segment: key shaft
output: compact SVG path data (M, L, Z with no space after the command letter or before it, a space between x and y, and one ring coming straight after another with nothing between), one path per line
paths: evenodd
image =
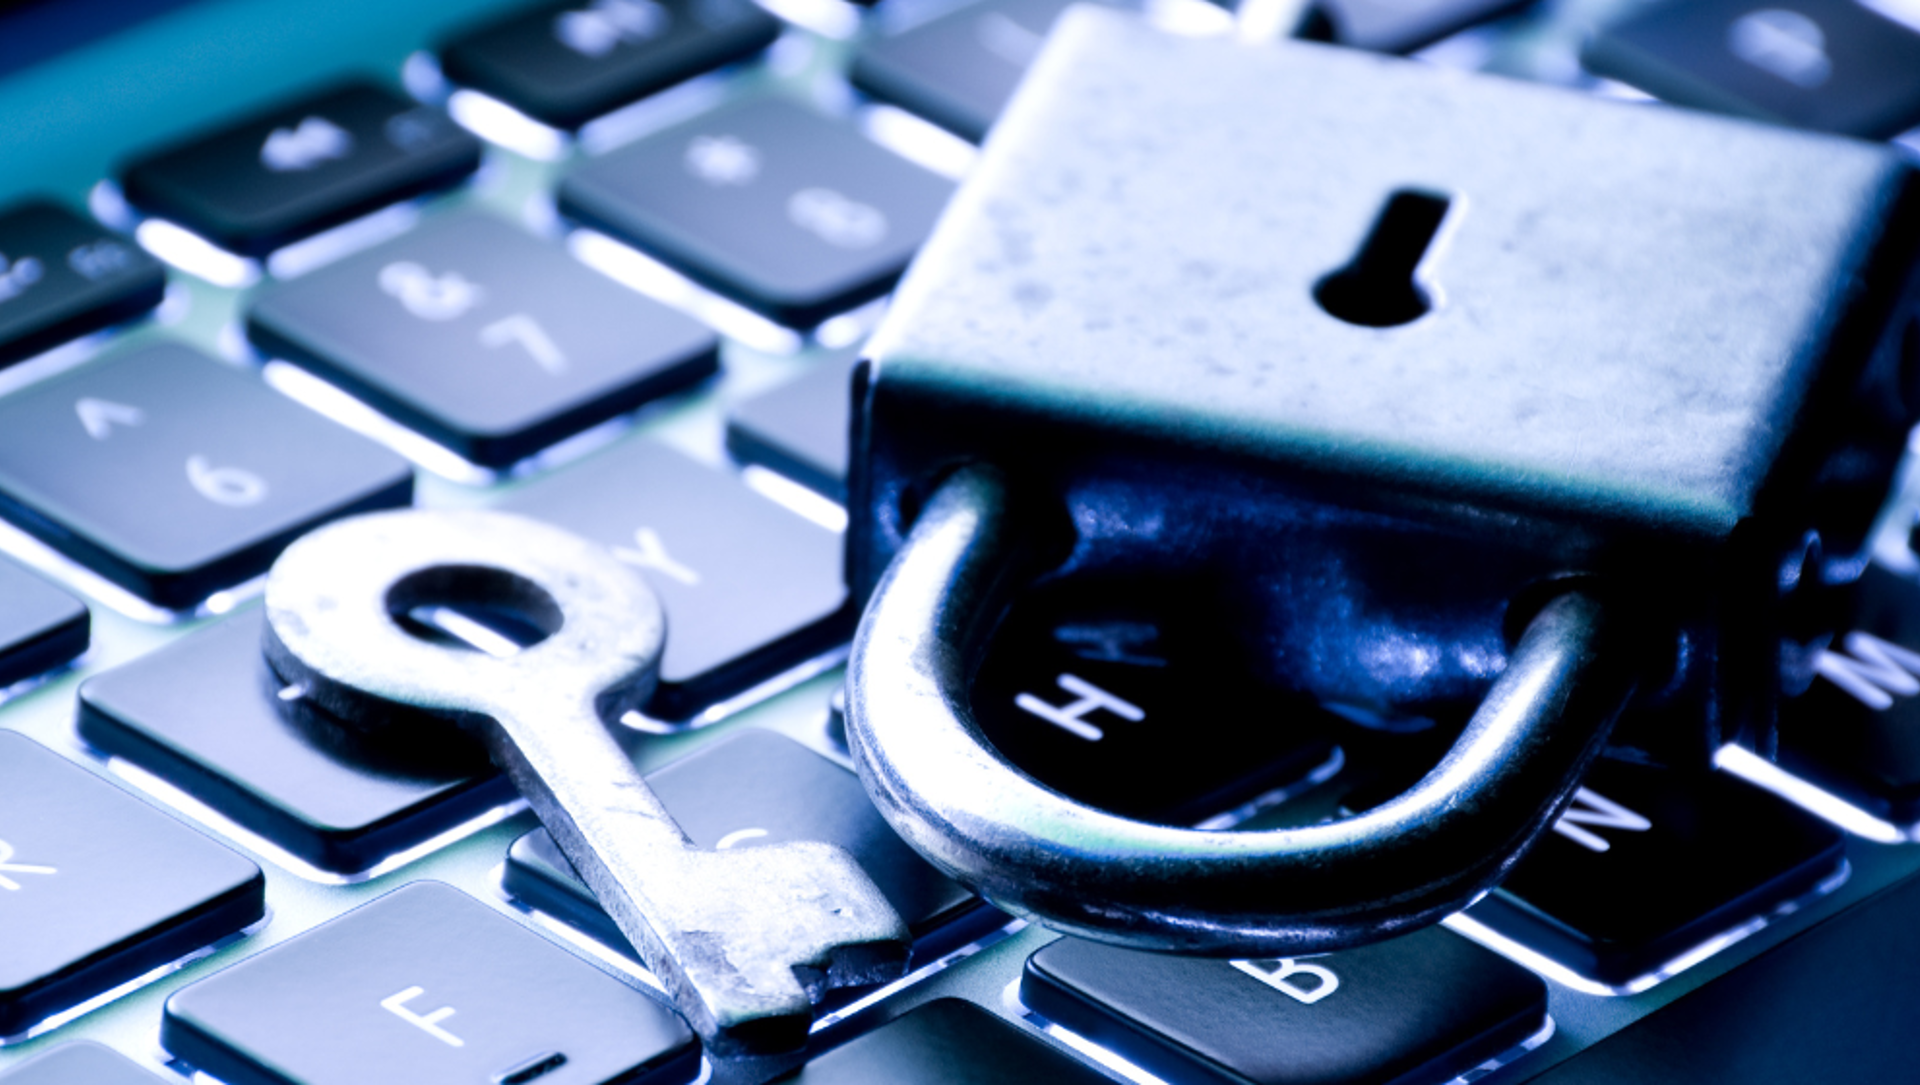
M307 698L375 738L385 734L417 743L456 740L455 730L478 734L716 1058L743 1059L795 1052L805 1044L813 1003L831 987L885 982L905 970L909 933L888 902L847 852L824 842L790 842L713 852L696 848L648 786L605 722L644 702L656 681L665 631L660 606L645 582L598 546L551 526L493 511L413 511L355 518L324 528L289 547L268 577L266 653L283 680L304 686ZM547 635L514 656L499 658L424 640L403 629L399 616L428 605L505 605Z
M742 1049L768 1047L771 1033L788 1036L774 1046L799 1046L810 1023L812 1002L828 988L884 982L899 975L906 932L887 901L843 848L822 842L799 841L720 852L700 850L688 839L586 700L548 700L518 708L504 704L494 713L489 748L601 904L703 1035L724 1040Z

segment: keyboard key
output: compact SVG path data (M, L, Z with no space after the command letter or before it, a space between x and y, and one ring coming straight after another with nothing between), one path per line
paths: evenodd
M726 435L727 452L739 462L763 466L838 502L844 503L851 406L849 369L842 359L822 360L799 377L734 405L729 412Z
M541 1081L673 1085L693 1079L700 1063L698 1045L684 1023L660 1003L447 885L418 881L175 993L167 1002L160 1040L173 1055L230 1085L458 1085Z
M1465 913L1472 919L1561 963L1578 974L1614 987L1642 987L1665 965L1716 936L1813 890L1841 870L1843 843L1838 833L1817 819L1734 778L1717 773L1695 774L1607 759L1595 765L1568 810L1494 892Z
M530 7L457 36L440 51L441 66L448 78L492 96L549 125L570 129L617 107L717 67L746 59L768 47L780 33L781 23L748 0L567 0Z
M1385 53L1408 53L1453 33L1523 5L1528 0L1421 0L1412 4L1401 0L1317 0L1316 13L1326 21L1326 39L1350 47Z
M395 202L453 185L478 169L481 144L442 113L379 85L355 81L280 104L183 143L143 156L123 169L121 183L128 201L143 211L174 221L220 246L243 255L262 255L290 242Z
M141 597L165 607L190 607L214 591L259 576L292 538L330 518L409 503L412 477L401 458L268 390L247 374L177 344L155 344L83 367L0 400L0 515Z
M499 507L553 523L601 543L647 578L666 611L669 628L659 685L644 711L658 719L679 720L821 654L848 639L855 619L841 578L841 537L748 489L737 477L708 468L663 445L633 440L511 494Z
M91 1042L75 1042L59 1046L0 1075L0 1081L8 1085L161 1085L163 1079L107 1048Z
M1445 930L1429 928L1382 943L1306 959L1232 961L1140 953L1067 937L1031 955L1021 982L1021 998L1035 1012L1114 1050L1168 1081L1310 1085L1357 1082L1444 1082L1517 1047L1546 1026L1547 992L1544 982L1524 969Z
M954 189L952 183L872 143L849 125L782 98L760 97L723 108L625 147L577 171L560 186L561 211L651 253L708 286L789 325L804 328L890 290Z
M1913 1078L1912 1036L1920 1029L1920 1001L1909 997L1914 975L1920 974L1920 879L1910 875L1857 905L1836 913L1724 975L1641 1017L1530 1081L1543 1085L1615 1085L1622 1082L1683 1082L1689 1085L1786 1085L1803 1082L1899 1082Z
M1780 7L1740 0L1704 0L1697 3L1658 5L1592 38L1582 56L1587 68L1677 103L1816 129L1872 138L1890 137L1920 123L1920 33L1850 0L1802 0Z
M1305 699L1250 684L1236 648L1214 632L1204 604L1141 584L1102 584L1083 577L1072 589L1032 593L1016 605L996 633L972 690L976 722L995 748L1024 772L1053 789L1110 812L1165 824L1192 824L1296 781L1329 761L1328 716Z
M41 352L62 342L144 314L159 304L165 291L165 271L156 260L126 240L114 236L58 205L37 200L0 213L0 366Z
M261 870L250 861L23 736L0 731L0 1038L17 1036L49 1017L240 931L263 918L265 885Z
M1920 820L1920 581L1873 563L1853 589L1854 603L1841 632L1815 659L1812 683L1802 695L1784 700L1779 709L1779 760L1782 766L1879 817L1904 826Z
M914 964L923 964L1006 920L926 862L898 838L871 804L854 773L795 742L772 732L748 729L648 774L648 782L695 844L701 848L746 847L797 840L817 840L841 845L853 855L907 924L915 941ZM514 897L632 955L631 949L543 828L520 838L510 849L504 883Z
M1113 1085L1113 1079L1029 1032L1008 1023L973 1004L949 997L928 1003L878 1029L810 1062L800 1073L785 1080L792 1085L1071 1085Z
M299 364L477 464L504 467L572 434L711 376L718 368L717 338L701 325L590 270L563 252L491 217L470 213L440 218L410 234L265 292L249 313L249 335L261 352Z
M71 595L5 559L0 559L0 690L71 661L88 647L90 636L90 615L85 605Z
M864 44L856 55L849 76L855 87L872 96L898 105L977 143L997 118L1057 18L1072 0L986 0L972 3Z
M434 751L415 764L400 753L354 745L354 732L285 690L263 661L261 612L256 608L87 680L79 693L79 734L93 746L151 772L314 867L337 874L357 874L517 797L510 783L496 774L481 753L462 761L462 751Z

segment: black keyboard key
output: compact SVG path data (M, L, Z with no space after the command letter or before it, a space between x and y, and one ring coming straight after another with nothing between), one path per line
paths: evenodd
M1114 813L1165 824L1192 824L1296 782L1330 760L1329 717L1306 699L1252 685L1240 653L1217 629L1200 592L1160 591L1139 582L1106 585L1084 577L1070 590L1029 593L999 627L972 690L975 719L989 742L1022 771L1055 790Z
M441 68L450 79L492 96L547 124L568 130L615 108L722 65L745 60L769 46L781 32L779 21L748 0L566 0L527 8L457 36L440 51Z
M354 732L285 690L263 661L261 613L257 608L89 679L81 688L78 725L81 736L98 749L151 772L315 868L336 874L357 874L515 799L515 791L479 754L464 763L451 751L437 751L415 763L401 752L354 745Z
M1639 989L1658 979L1664 967L1713 938L1825 884L1843 869L1843 842L1836 830L1781 800L1722 773L1689 773L1608 759L1596 764L1569 809L1493 893L1464 913L1473 920L1556 961L1581 976L1615 988Z
M718 369L717 338L700 324L599 275L555 248L487 215L465 214L439 218L412 233L264 293L249 313L249 336L261 351L303 366L475 463L496 467L513 463L565 437L712 375Z
M1920 970L1920 878L1911 877L1842 912L1596 1042L1533 1080L1538 1085L1615 1085L1622 1082L1671 1082L1689 1085L1793 1085L1805 1082L1898 1082L1915 1077L1911 1037L1920 1032L1920 1001L1911 997L1913 978Z
M1317 0L1316 13L1324 22L1326 39L1351 47L1386 53L1408 53L1453 33L1523 5L1528 0L1415 0Z
M57 1047L0 1075L0 1081L8 1085L161 1085L163 1079L108 1048L91 1042L74 1042Z
M1381 943L1308 959L1233 961L1150 954L1065 937L1031 955L1021 982L1021 999L1038 1014L1111 1049L1170 1081L1204 1081L1235 1085L1328 1085L1363 1082L1445 1082L1513 1049L1545 1030L1547 1006L1546 984L1526 970L1449 932L1430 928Z
M442 113L376 84L355 81L280 104L183 143L144 156L124 168L120 180L128 201L141 210L173 221L234 252L254 256L395 202L453 185L478 169L481 144Z
M1902 826L1920 822L1920 580L1872 563L1853 590L1855 601L1843 631L1814 658L1812 682L1802 695L1784 700L1779 709L1779 761L1782 766L1876 816Z
M800 1073L785 1080L793 1085L1069 1085L1114 1085L1114 1079L1060 1050L1047 1041L1006 1022L973 1004L956 999L941 999L929 1003L809 1063Z
M1920 123L1920 33L1850 0L1799 0L1779 5L1754 3L1749 0L1705 0L1655 6L1591 39L1582 58L1588 68L1673 102L1810 128L1872 138L1890 137Z
M856 88L915 113L970 140L979 142L999 115L1056 19L1072 0L982 0L866 43L856 55L849 76Z
M839 358L822 361L794 380L736 404L729 411L726 435L727 450L737 461L766 467L835 501L844 503L847 456L851 410L849 369Z
M658 1002L447 885L419 881L177 992L168 1000L160 1040L173 1055L231 1085L459 1085L534 1081L673 1085L693 1079L699 1065L699 1046L683 1022Z
M325 519L408 503L412 476L401 458L274 393L251 376L180 345L157 344L93 363L0 400L0 514L53 547L153 603L178 609L264 572L287 542Z
M651 253L706 285L787 324L803 328L886 292L899 277L953 190L952 183L872 143L851 126L779 97L761 97L734 104L644 139L580 169L562 184L558 198L563 212Z
M159 304L166 288L163 266L142 250L58 205L35 201L0 213L0 366L39 353L59 343L144 314Z
M556 524L604 545L647 578L665 609L670 629L662 661L660 683L644 711L658 719L680 720L827 651L849 637L854 619L841 576L841 537L754 492L734 476L710 469L661 444L634 440L510 495L499 507Z
M86 606L73 596L7 560L0 559L0 690L71 661L88 647L90 636L90 616Z
M748 847L797 840L824 841L846 847L905 921L915 941L914 963L925 963L1004 919L923 859L896 836L873 806L853 773L788 738L762 730L745 730L649 774L647 780L688 836L701 848ZM534 830L511 846L504 880L509 893L632 956L632 950L544 830Z
M17 1036L44 1019L247 928L265 915L264 878L255 864L21 735L0 731L0 1038Z

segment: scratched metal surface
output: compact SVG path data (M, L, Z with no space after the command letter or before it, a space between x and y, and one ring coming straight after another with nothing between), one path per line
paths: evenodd
M0 79L0 200L45 191L76 205L123 153L342 70L371 71L393 79L410 51L428 46L444 27L513 0L346 0L320 5L273 0L218 0L161 15L122 34ZM578 952L577 948L514 908L499 891L498 873L508 845L534 823L523 813L372 880L343 886L310 880L248 844L227 838L267 870L269 921L257 934L38 1039L0 1050L0 1071L68 1040L99 1040L165 1074L156 1031L165 997L189 983L292 937L365 901L418 878L445 882ZM1550 1001L1559 1032L1546 1046L1501 1076L1514 1082L1533 1076L1763 950L1919 868L1920 850L1852 843L1853 878L1832 897L1640 996L1601 999L1554 985ZM163 626L140 622L95 605L93 647L74 669L0 706L0 727L25 733L90 770L115 780L74 734L74 696L84 678L145 654L219 617ZM1439 58L1528 78L1567 80L1583 26L1639 0L1554 0L1539 8L1443 45ZM626 439L663 439L710 463L724 464L723 427L726 404L799 374L813 358L767 356L732 340L725 347L726 371L711 395L649 418ZM830 671L702 731L672 736L633 736L636 758L644 768L665 763L741 727L771 728L837 758L825 729L826 702L840 675ZM1027 954L1054 936L1030 927L887 1001L881 1016L891 1016L933 997L956 995L1016 1021L1020 1011L1006 996ZM215 352L229 340L245 294L174 274L184 301L169 322L133 330L124 339L178 338ZM563 168L492 148L482 180L450 201L519 216ZM845 63L846 46L802 34L811 56L795 67L748 73L746 87L773 81L804 91L823 86L830 98ZM515 484L483 491L422 474L417 501L433 508L487 504ZM1890 522L1909 516L1920 502L1907 495Z
M919 382L1001 405L1027 398L1040 410L1290 464L1349 464L1345 473L1535 508L1618 508L1623 517L1720 537L1752 509L1784 431L1759 420L1795 415L1902 180L1901 156L1884 147L1497 81L1450 77L1427 66L1302 43L1253 48L1215 39L1173 39L1103 9L1071 13L992 140L992 150L902 287L893 319L873 348L885 380ZM1390 192L1417 189L1453 197L1447 220L1421 268L1437 298L1432 312L1406 326L1370 329L1332 318L1314 302L1314 283L1352 260Z

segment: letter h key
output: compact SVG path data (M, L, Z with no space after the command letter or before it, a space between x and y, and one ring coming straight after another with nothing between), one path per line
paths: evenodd
M346 724L416 748L464 740L455 730L477 731L577 870L718 1059L766 1057L744 1073L773 1072L806 1042L813 1002L830 987L883 983L904 971L908 931L848 852L811 840L706 852L690 843L604 723L641 703L653 688L665 634L663 613L646 584L605 550L556 528L495 511L413 511L360 516L332 524L298 541L281 555L268 579L266 653L276 672ZM503 608L535 626L544 638L506 659L433 643L407 632L402 618L419 606ZM407 1010L404 991L389 1009L425 1028L439 1019Z
M1640 690L1622 740L1671 763L1702 767L1728 741L1771 750L1781 659L1807 656L1825 591L1863 569L1867 536L1920 404L1920 329L1914 326L1920 183L1893 149L1659 107L1635 106L1303 43L1171 37L1115 12L1070 9L908 276L856 372L847 568L867 611L848 666L848 731L857 766L896 831L996 905L1070 932L1137 947L1271 958L1342 948L1440 918L1491 886L1569 802L1627 697ZM1027 584L1060 579L1178 584L1211 607L1263 681L1374 717L1472 718L1447 760L1404 794L1342 823L1263 832L1209 834L1125 820L1044 792L976 740L966 683L1009 600Z

